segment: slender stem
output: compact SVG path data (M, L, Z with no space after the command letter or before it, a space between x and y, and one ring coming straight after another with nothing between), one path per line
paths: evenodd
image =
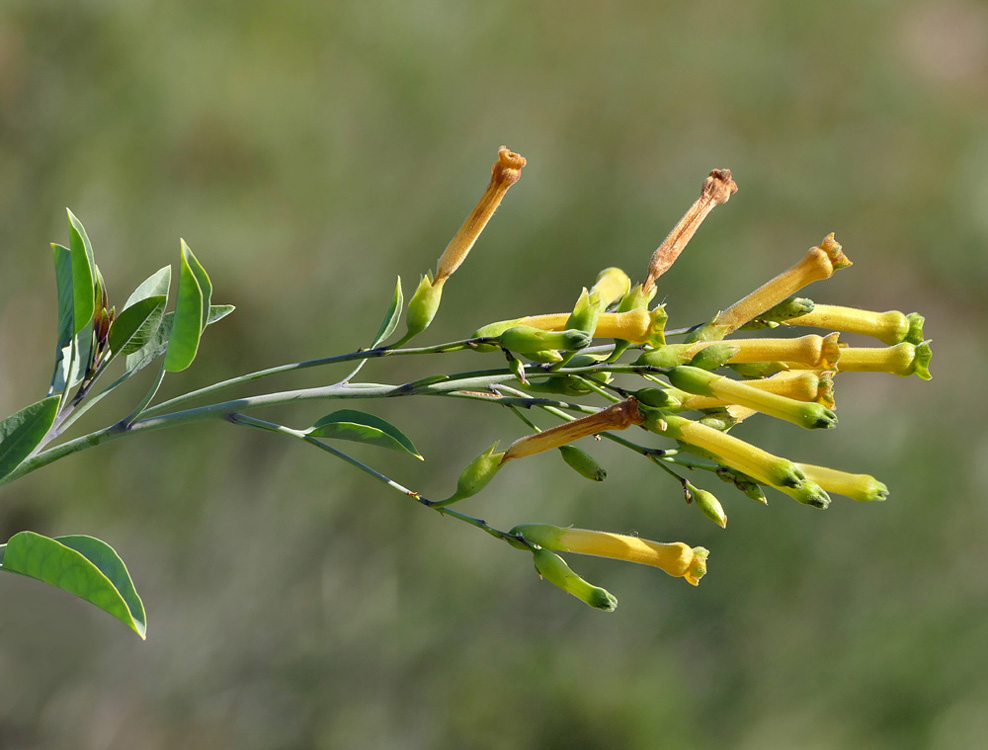
M230 413L227 418L233 423L281 434L301 440L343 460L419 503L435 510L442 515L447 515L480 529L492 536L516 547L527 548L532 546L522 537L494 528L482 520L447 508L442 508L419 493L407 488L362 462L322 441L308 435L304 432L237 413Z
M155 416L186 402L228 388L286 372L359 360L365 360L390 356L404 356L453 352L472 348L477 342L482 343L485 339L468 339L428 347L397 349L389 347L378 347L373 349L361 350L345 354L279 365L232 378L177 396L153 407L144 412L146 416ZM345 384L345 380L336 385Z
M159 390L166 374L165 361L163 358L154 382L151 387L134 410L121 422L125 425L130 425L142 414Z

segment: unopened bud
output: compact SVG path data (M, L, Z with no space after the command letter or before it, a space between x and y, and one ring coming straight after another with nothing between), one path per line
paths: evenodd
M407 307L406 322L408 331L405 338L409 339L427 329L431 323L441 303L443 281L432 282L431 273L422 276L420 283L409 302Z
M888 487L871 475L863 474L854 474L825 467L800 463L796 464L805 475L829 492L834 492L860 502L883 501L888 497Z
M726 528L727 517L721 504L717 498L710 492L696 487L691 484L687 483L686 488L690 498L704 514L722 528Z
M591 480L599 482L604 480L608 473L597 463L595 459L583 450L571 445L563 445L558 448L559 452L566 463L581 475Z
M693 356L689 363L693 367L705 370L715 370L724 365L739 353L740 347L730 343L718 343L703 348Z
M755 330L775 327L798 316L805 315L813 311L815 304L810 298L790 297L765 311L743 325L737 330Z
M447 505L477 494L484 489L501 467L504 452L496 452L497 442L476 458L463 470L458 479L456 492L448 499L438 505Z
M592 340L591 335L583 331L574 330L558 331L549 331L522 325L508 329L497 337L500 344L507 350L523 354L533 354L547 350L554 350L575 351L589 346Z
M543 548L532 549L535 567L541 577L594 608L609 612L615 610L617 606L617 599L603 588L595 586L584 580L571 569L562 558L554 553Z

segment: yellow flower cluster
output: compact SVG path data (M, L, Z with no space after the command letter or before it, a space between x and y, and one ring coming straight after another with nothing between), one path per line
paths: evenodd
M725 203L738 190L729 170L713 170L703 184L700 196L650 259L643 283L632 286L630 276L617 267L604 269L591 289L583 288L571 312L529 314L484 325L466 342L476 351L504 350L519 383L494 395L545 409L570 421L541 431L523 417L536 431L498 452L495 445L476 458L461 475L456 492L442 506L477 494L509 462L561 448L567 462L585 476L600 481L606 474L589 455L569 445L582 438L604 435L652 460L681 481L688 502L694 502L719 525L726 526L726 515L718 499L675 473L675 468L707 468L756 499L765 499L760 486L772 487L812 507L828 508L831 492L860 501L885 500L888 488L872 476L790 461L731 435L733 428L754 414L763 414L811 429L835 427L834 377L845 372L883 372L929 379L930 346L923 338L923 316L822 304L794 296L806 287L852 265L832 233L797 262L702 325L667 332L667 312L661 304L650 308L658 279L671 266L712 209ZM680 542L662 543L620 534L540 524L522 524L509 532L514 542L533 551L539 574L594 607L613 610L616 599L576 575L556 552L597 555L656 566L695 585L706 571L707 550ZM526 159L502 147L487 192L442 256L434 281L426 275L408 307L408 339L428 326L436 312L442 285L462 262L508 188L517 181ZM524 402L525 393L601 396L612 403L580 419L566 414L572 403L541 398ZM673 440L673 447L661 448L638 444L613 434L633 427ZM733 337L737 332L756 329L787 330L797 326L825 330L796 337ZM885 347L851 347L842 338L843 333L872 337ZM632 361L620 361L628 349L635 350ZM706 464L684 456L683 451L706 460ZM617 378L630 378L639 384L618 383Z

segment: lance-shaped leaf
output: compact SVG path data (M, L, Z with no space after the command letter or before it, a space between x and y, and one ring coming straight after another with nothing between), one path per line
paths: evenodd
M191 264L195 259L190 248L182 240L179 285L175 314L165 357L165 370L171 372L179 372L189 367L195 359L205 320L203 291ZM196 260L195 266L201 267Z
M344 409L331 413L318 421L305 433L312 437L321 437L363 443L406 452L423 461L423 459L409 438L396 427L380 417L356 410Z
M60 395L54 395L26 407L4 419L0 424L0 479L11 473L25 459L29 456L45 437L54 423L59 407Z
M109 333L109 346L114 356L121 353L126 354L137 352L148 343L161 324L167 299L163 294L142 299L123 310L112 323Z
M26 530L17 534L9 540L4 551L0 570L24 575L44 582L80 597L119 619L134 630L142 639L146 637L146 617L144 608L124 563L110 546L95 537L79 535L50 538Z
M59 393L64 389L70 371L73 367L72 356L72 341L75 333L74 324L73 280L72 257L69 249L61 245L52 243L57 289L58 311L58 332L54 370L48 395Z
M95 265L93 252L90 241L82 224L72 212L67 209L69 222L70 248L72 272L74 334L78 333L94 318L96 293L95 282Z
M184 240L180 240L183 252L187 257L190 269L194 275L202 293L201 331L204 331L209 323L209 318L212 290L212 285L208 275L203 267L187 245Z
M384 320L379 331L370 347L371 349L375 349L388 338L392 335L400 320L401 314L403 307L403 294L401 284L400 275L397 279L395 291Z

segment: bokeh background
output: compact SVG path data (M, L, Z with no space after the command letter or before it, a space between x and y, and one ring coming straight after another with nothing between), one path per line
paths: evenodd
M832 230L856 265L811 292L820 301L925 313L935 351L933 383L887 376L838 378L839 430L821 435L767 420L744 426L744 435L779 453L880 476L894 492L886 504L862 506L840 498L823 514L774 494L767 509L713 480L731 520L725 532L708 522L655 467L606 443L594 449L611 474L600 486L583 480L550 454L516 465L463 507L502 527L535 520L684 540L711 548L710 575L695 589L654 569L586 558L572 564L621 599L615 614L596 613L537 578L526 555L421 508L319 452L221 424L150 434L78 454L0 490L0 532L91 533L112 543L128 563L150 614L146 644L105 614L57 590L10 576L0 581L0 748L47 748L951 748L980 746L988 732L988 605L985 285L988 273L988 6L972 0L789 2L273 2L5 0L0 6L0 412L7 414L44 395L56 328L49 241L66 242L65 205L83 218L117 304L150 272L176 259L181 235L213 274L215 299L239 310L208 333L195 367L165 383L171 394L251 369L355 349L374 335L399 273L409 293L479 196L500 143L526 155L530 164L465 265L447 286L442 311L424 341L450 341L493 319L566 308L602 267L618 264L640 279L650 254L695 196L710 168L731 167L741 191L712 216L661 286L675 325L702 321L793 261ZM508 413L482 403L406 399L368 406L407 430L428 461L354 450L430 496L444 496L462 467L493 440L514 440L524 427ZM372 363L365 377L386 383L433 371L430 362ZM127 413L151 372L128 392L105 402L86 423L96 428ZM271 388L324 383L343 375L336 369L274 379ZM311 404L271 414L301 427L333 407ZM456 355L433 366L469 370L478 356Z

